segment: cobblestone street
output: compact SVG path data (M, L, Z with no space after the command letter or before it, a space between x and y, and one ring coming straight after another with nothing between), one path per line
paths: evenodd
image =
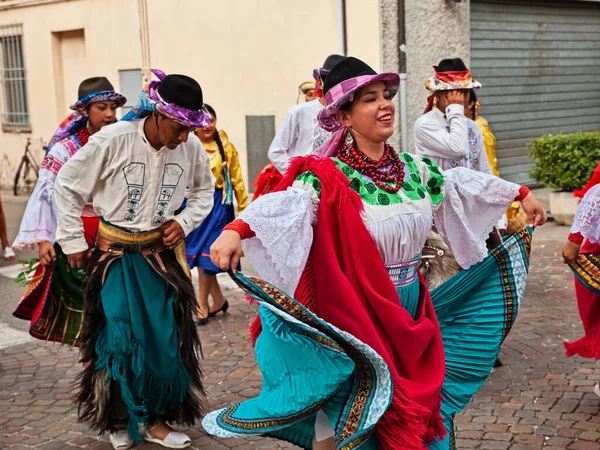
M578 358L565 359L562 341L579 337L581 333L570 271L560 262L559 253L568 229L551 224L535 233L530 276L525 300L516 325L503 347L501 357L504 366L495 370L466 411L456 419L458 449L543 449L553 450L564 449L583 450L600 449L600 399L592 391L594 383L600 376L600 370L595 363ZM53 450L63 448L112 449L105 436L98 436L84 425L76 424L76 411L71 402L74 378L79 371L74 350L36 342L13 346L0 351L0 448ZM213 321L201 331L205 359L203 365L206 375L205 381L211 409L258 394L261 380L247 336L247 328L254 315L252 308L237 294L230 296L230 314ZM207 436L199 424L189 431L195 448L212 449L293 448L288 445L265 439L243 439L219 440ZM142 444L145 449L161 448L153 444Z

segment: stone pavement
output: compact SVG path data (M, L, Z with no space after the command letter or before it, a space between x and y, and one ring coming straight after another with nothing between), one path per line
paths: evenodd
M552 224L535 232L530 276L526 296L517 324L503 346L501 356L504 366L495 371L462 415L456 418L458 449L549 449L600 449L600 399L592 393L593 384L600 378L600 368L594 363L577 358L565 359L562 340L578 338L581 333L574 297L572 275L559 259L561 245L568 230ZM83 425L76 423L76 412L70 400L73 390L73 380L78 371L75 351L36 342L0 350L0 448L20 449L35 448L46 450L74 447L94 449L111 448L105 436L100 437ZM261 381L247 337L247 328L253 317L253 309L237 294L231 294L230 314L221 317L201 329L205 360L206 383L211 409L258 394ZM220 440L207 436L199 424L190 431L195 448L214 449L292 448L285 444L262 438L250 439ZM144 449L158 449L157 445L143 444Z

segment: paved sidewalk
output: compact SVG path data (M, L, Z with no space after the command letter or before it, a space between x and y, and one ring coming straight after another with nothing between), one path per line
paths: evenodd
M463 414L456 419L458 449L512 449L583 450L600 449L600 399L592 393L593 384L600 378L600 368L595 363L578 358L565 359L562 340L578 338L582 333L575 304L572 275L560 262L560 248L569 230L551 224L535 233L530 276L525 300L515 328L503 346L501 356L504 366L495 371ZM20 449L35 448L46 450L65 448L111 449L105 436L100 437L83 425L76 423L76 412L70 400L73 390L73 380L79 370L75 351L35 341L0 350L0 448ZM258 394L261 380L247 336L247 328L254 315L253 309L238 295L230 295L230 313L200 329L205 359L203 364L211 409ZM292 448L285 444L262 438L219 440L207 436L199 424L190 432L195 449L214 449ZM142 449L159 449L155 444L143 444Z

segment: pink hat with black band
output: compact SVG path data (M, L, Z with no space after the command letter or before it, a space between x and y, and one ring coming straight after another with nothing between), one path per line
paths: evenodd
M318 122L324 130L336 133L318 150L320 156L331 156L340 139L340 135L345 133L337 133L339 131L345 131L343 125L337 121L336 115L342 106L353 101L357 91L370 84L381 81L385 83L393 97L399 89L400 79L398 74L393 72L376 73L372 68L362 61L353 57L347 57L333 67L324 82L325 106L318 114Z
M336 119L336 114L345 103L353 102L355 93L363 87L374 82L383 81L394 96L399 88L400 79L398 74L393 72L386 72L378 74L369 66L359 59L352 57L347 57L334 66L325 80L324 89L326 106L318 115L320 125L327 131L334 131L343 126Z

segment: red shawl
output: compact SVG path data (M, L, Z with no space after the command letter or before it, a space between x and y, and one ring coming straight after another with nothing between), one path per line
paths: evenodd
M295 294L297 300L331 324L351 334L374 349L387 362L394 380L393 402L375 428L379 447L384 450L415 449L421 450L436 437L442 438L446 433L440 414L441 390L445 372L444 353L440 330L430 296L423 281L416 321L402 307L396 290L387 272L375 243L361 219L362 200L350 187L349 182L332 160L309 156L294 159L277 190L285 190L302 172L311 171L319 178L321 185L320 210L310 257ZM254 340L260 332L260 324L255 322L252 332Z

